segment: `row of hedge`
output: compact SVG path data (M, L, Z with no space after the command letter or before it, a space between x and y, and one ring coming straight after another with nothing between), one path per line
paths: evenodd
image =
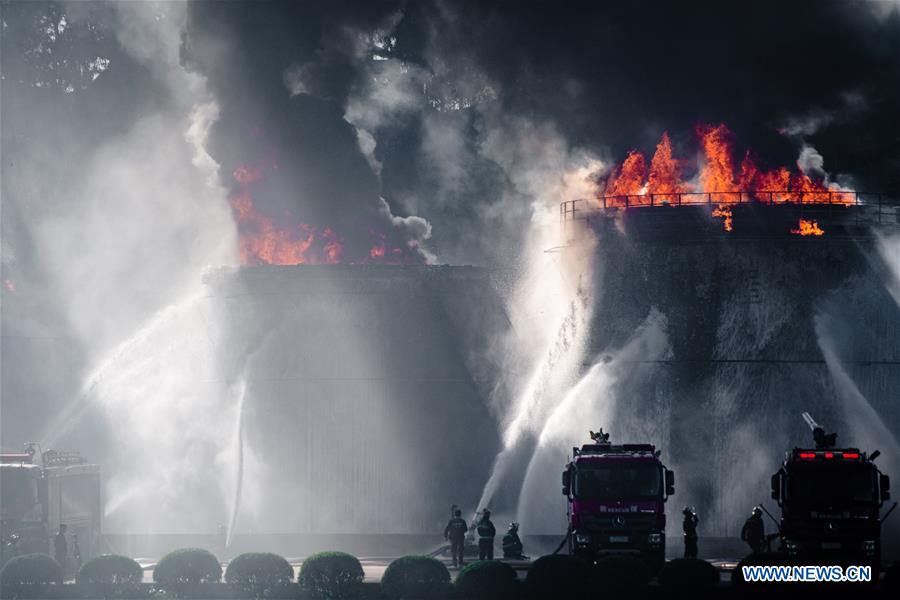
M647 585L654 576L642 562L629 556L609 556L593 566L575 557L564 555L551 555L539 558L531 565L524 583L517 580L516 572L509 564L498 561L477 561L464 566L454 584L445 565L437 559L421 556L405 556L390 563L381 579L379 595L390 600L429 598L503 599L520 597L553 598L578 595L588 589L603 589L607 591L633 591ZM343 552L322 552L308 558L303 562L294 587L292 567L283 557L269 553L247 553L232 559L224 574L224 580L235 593L258 597L292 597L342 599L371 596L371 585L363 590L364 572L358 559ZM221 586L222 568L217 559L206 550L189 548L169 553L158 562L153 572L156 588L177 596L193 596L203 588L209 596L213 586ZM133 559L115 554L93 558L81 568L76 577L77 585L101 586L104 596L142 597L143 570ZM62 569L53 558L42 554L32 554L11 559L0 573L0 579L5 591L17 587L25 592L33 587L62 581ZM657 577L662 589L687 590L712 587L719 583L719 571L705 560L678 559L667 562ZM744 560L733 573L733 584L741 584L740 565L762 563L768 557L757 555ZM885 583L888 588L895 584L893 574Z

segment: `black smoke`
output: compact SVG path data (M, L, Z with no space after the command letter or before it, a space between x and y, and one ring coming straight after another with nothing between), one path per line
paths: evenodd
M317 225L335 227L363 250L373 226L392 232L398 245L413 236L390 227L378 196L384 197L395 215L420 217L433 224L433 238L424 242L442 261L484 263L510 262L526 227L533 197L510 189L516 166L505 164L489 146L491 134L519 118L529 125L552 124L569 146L615 161L631 148L651 150L663 131L670 131L680 156L693 156L695 124L724 122L735 132L739 151L752 147L766 166L792 165L802 144L814 146L825 158L825 169L863 190L891 190L900 187L900 13L888 3L806 2L544 2L502 3L425 1L340 3L192 3L184 47L185 62L206 75L222 110L210 147L226 178L234 166L277 152L282 170L260 200L271 215L293 210ZM377 102L371 84L395 60L418 96L401 98L402 108L380 106L391 115L369 126L355 122L348 109ZM372 135L370 156L361 148L360 136Z

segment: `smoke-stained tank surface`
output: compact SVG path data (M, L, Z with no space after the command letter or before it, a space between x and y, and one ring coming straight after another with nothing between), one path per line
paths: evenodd
M486 358L486 350L508 323L499 292L505 276L502 272L469 267L413 267L366 265L277 266L217 270L207 278L208 289L228 325L218 347L221 373L246 373L243 444L254 458L246 462L244 476L267 492L244 494L236 525L236 531L335 533L421 533L441 530L449 501L477 496L496 449L496 423L487 408L493 366Z
M709 206L638 206L603 209L595 199L594 205L560 206L566 236L595 235L602 278L593 320L590 356L614 356L652 314L662 313L668 346L664 351L637 357L620 377L628 383L615 390L611 427L626 438L643 437L657 441L679 477L678 503L696 505L703 521L703 535L736 537L752 505L768 499L770 473L781 463L783 450L809 435L799 415L809 408L843 433L845 444L883 452L878 466L889 474L900 470L900 452L895 431L900 430L896 391L900 385L900 319L891 289L895 278L890 256L884 255L881 241L897 233L896 206L814 206L750 202L734 207L734 229L726 231ZM818 209L825 235L800 235L787 225L803 212ZM885 540L896 539L898 523L886 522ZM871 221L872 211L881 211L881 223Z

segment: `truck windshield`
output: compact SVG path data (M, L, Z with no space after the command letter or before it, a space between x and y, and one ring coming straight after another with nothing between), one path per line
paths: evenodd
M625 499L658 498L661 494L662 469L657 465L649 464L631 465L618 464L614 465L586 464L578 465L575 475L574 496L580 499Z
M4 466L0 471L0 504L4 519L22 519L25 515L37 502L37 484L30 469L10 466Z
M877 492L875 472L871 465L855 463L851 464L836 463L827 465L818 464L802 465L793 465L788 471L786 500L797 506L824 509L859 504L870 504L877 501Z

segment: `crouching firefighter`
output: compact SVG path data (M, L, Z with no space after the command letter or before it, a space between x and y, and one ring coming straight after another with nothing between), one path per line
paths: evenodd
M523 560L527 558L523 554L523 545L518 534L518 523L513 522L509 524L509 529L502 539L502 547L504 559Z

